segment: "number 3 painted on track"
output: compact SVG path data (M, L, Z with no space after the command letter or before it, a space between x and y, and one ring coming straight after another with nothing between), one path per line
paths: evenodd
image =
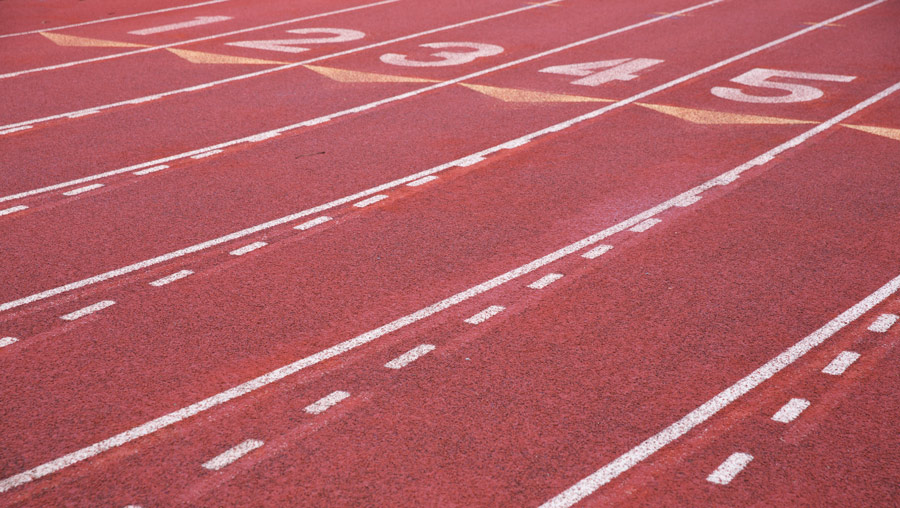
M807 73L758 68L756 68L730 80L733 82L751 86L791 92L787 95L773 95L760 96L748 94L737 88L725 87L714 87L710 90L712 94L718 97L730 100L754 103L788 103L810 101L820 98L824 95L823 91L812 86L788 83L768 81L769 78L775 77L840 82L851 82L856 76Z
M490 44L465 42L445 42L441 43L428 43L419 45L423 47L436 49L449 48L468 48L474 50L465 52L451 51L443 51L431 54L434 57L441 58L441 60L429 61L410 60L407 55L392 53L385 54L380 57L381 62L393 65L417 67L433 67L458 65L471 62L478 58L496 55L505 51L502 47Z

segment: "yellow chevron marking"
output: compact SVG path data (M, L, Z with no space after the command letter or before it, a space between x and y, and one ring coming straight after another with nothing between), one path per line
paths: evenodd
M491 97L507 102L525 102L532 103L555 102L616 102L612 100L581 96L559 94L526 90L460 83L460 85Z
M718 125L733 124L789 125L796 124L815 124L820 122L784 118L739 114L722 112L643 103L634 103L637 105L690 122L697 124L714 124Z
M80 37L62 34L41 32L40 34L47 38L59 46L86 47L134 47L138 48L149 47L147 45L123 42L112 41Z
M880 136L895 140L900 141L900 129L880 127L845 124L841 124L842 126Z
M429 79L381 74L356 71L352 71L326 67L307 65L306 68L333 80L344 83L385 83L392 82L433 83L438 81Z
M263 65L283 65L291 62L284 62L232 56L203 52L179 49L166 48L166 50L192 63L201 64L240 64Z

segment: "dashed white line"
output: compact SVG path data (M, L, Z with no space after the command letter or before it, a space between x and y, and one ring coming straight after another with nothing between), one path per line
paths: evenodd
M86 109L75 112L67 114L66 117L72 119L78 118L91 115L96 114L101 111L97 109Z
M18 339L14 337L5 337L1 339L0 340L0 348L2 348L10 345L18 341Z
M415 361L436 348L434 345L428 344L422 344L386 363L384 366L391 369L400 369Z
M29 207L25 205L19 205L17 206L11 207L6 209L0 210L0 216L11 214L28 209Z
M211 156L217 154L221 153L224 151L221 149L212 149L214 150L210 150L199 153L191 156L192 159L199 159Z
M643 232L649 229L657 224L661 222L661 219L651 218L640 223L629 229L629 231L636 232Z
M749 454L740 452L736 452L730 456L714 471L707 477L708 482L724 485L728 484L753 460L753 456Z
M111 300L104 300L68 314L60 316L60 319L72 321L93 313L100 311L115 304L115 302Z
M336 391L311 404L304 409L308 414L320 414L350 396L349 392L341 391Z
M138 30L130 31L127 33L134 35L141 35L141 36L188 28L226 21L233 19L231 16L198 16L193 20L180 22Z
M9 128L1 130L0 131L0 135L10 134L12 133L30 129L34 126L31 125L20 125L18 126Z
M487 320L505 310L505 307L501 306L494 305L489 307L465 320L464 321L469 324L476 325L481 323Z
M557 280L564 276L561 274L555 273L551 273L546 275L535 281L527 286L532 289L542 289L546 287Z
M894 314L881 314L868 328L869 331L880 333L885 333L897 322L900 317Z
M430 175L425 177L406 184L407 186L411 187L415 187L420 186L435 180L439 177L432 175Z
M771 419L781 423L789 423L798 417L810 404L809 400L798 398L793 398L774 414Z
M486 159L483 155L474 154L469 156L461 158L456 161L456 165L462 167L467 167L476 164Z
M264 445L262 441L253 439L249 439L202 464L202 467L209 470L217 471L234 462L250 452Z
M156 287L160 287L176 281L186 277L193 274L194 272L190 270L182 270L172 274L151 282L149 284Z
M368 206L384 199L388 198L388 195L380 194L382 195L376 195L353 204L354 207L361 208Z
M680 207L687 207L694 204L700 200L702 196L698 195L688 195L674 205Z
M230 252L231 255L236 256L240 256L250 252L258 249L267 245L267 243L262 241L258 241L253 243L234 250Z
M94 184L78 188L62 193L64 195L68 196L72 196L91 191L105 186L102 184L97 183L99 184Z
M298 230L306 230L329 221L333 219L328 216L321 216L312 220L305 222L294 227L293 229Z
M849 351L843 351L822 370L822 373L833 375L841 375L860 357L860 353Z
M590 259L594 259L604 254L614 247L611 245L603 244L597 246L586 252L582 256L583 258Z
M162 164L154 166L148 168L133 172L134 176L135 175L141 176L159 171L170 168L170 166L165 164Z

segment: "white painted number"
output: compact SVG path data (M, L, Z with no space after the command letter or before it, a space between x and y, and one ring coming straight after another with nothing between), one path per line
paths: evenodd
M176 23L128 32L129 34L138 35L147 35L182 29L230 20L232 18L228 16L197 16L194 20Z
M391 53L385 54L380 57L382 62L394 65L418 67L433 67L458 65L471 62L478 58L496 55L505 51L502 47L490 44L463 42L446 42L442 43L427 43L419 46L436 49L451 48L467 48L471 50L462 52L456 51L443 51L434 53L430 55L441 60L422 61L409 59L407 55Z
M745 85L790 92L786 95L765 95L761 96L748 94L737 88L725 87L715 87L711 89L711 93L718 97L730 100L755 103L789 103L815 100L823 96L824 92L817 88L806 85L769 81L773 77L840 82L851 82L856 76L809 73L757 68L730 80L733 82Z
M584 77L574 81L571 84L587 86L597 86L612 81L627 81L638 77L636 73L663 62L663 60L644 58L626 59L619 59L548 67L540 70L539 72L578 76ZM600 72L595 72L600 69L607 69Z
M270 40L246 41L227 43L225 45L272 51L292 53L301 53L309 50L300 44L316 44L346 42L360 39L364 37L364 33L356 30L332 28L304 28L302 29L287 30L287 33L302 35L313 34L331 34L323 37L313 37Z

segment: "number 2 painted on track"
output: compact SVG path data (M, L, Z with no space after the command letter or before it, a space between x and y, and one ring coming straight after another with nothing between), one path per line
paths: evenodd
M366 36L363 32L350 29L328 28L304 28L300 29L287 30L287 33L302 35L315 34L331 34L327 36L269 40L246 41L226 43L226 45L272 51L291 53L301 53L309 50L309 48L301 47L300 44L317 44L345 42L361 39Z
M493 56L501 53L505 50L500 46L482 43L462 42L423 43L419 46L436 49L451 48L467 48L473 51L444 51L433 53L431 56L441 59L432 61L423 61L411 59L406 55L391 53L385 54L380 57L381 62L393 65L417 67L433 67L458 65L471 62L481 57Z
M626 58L620 59L573 64L547 67L538 72L578 76L583 78L571 82L571 84L587 86L596 86L613 81L628 81L638 77L636 73L663 62L663 60L644 58ZM607 69L600 72L594 72L599 69Z
M756 68L730 80L740 84L773 90L780 90L790 92L786 95L754 95L746 93L740 89L729 87L714 87L710 90L713 95L729 100L754 103L789 103L810 101L823 97L824 91L808 85L770 81L769 78L776 77L811 80L841 82L851 82L856 76L808 73L769 69Z

